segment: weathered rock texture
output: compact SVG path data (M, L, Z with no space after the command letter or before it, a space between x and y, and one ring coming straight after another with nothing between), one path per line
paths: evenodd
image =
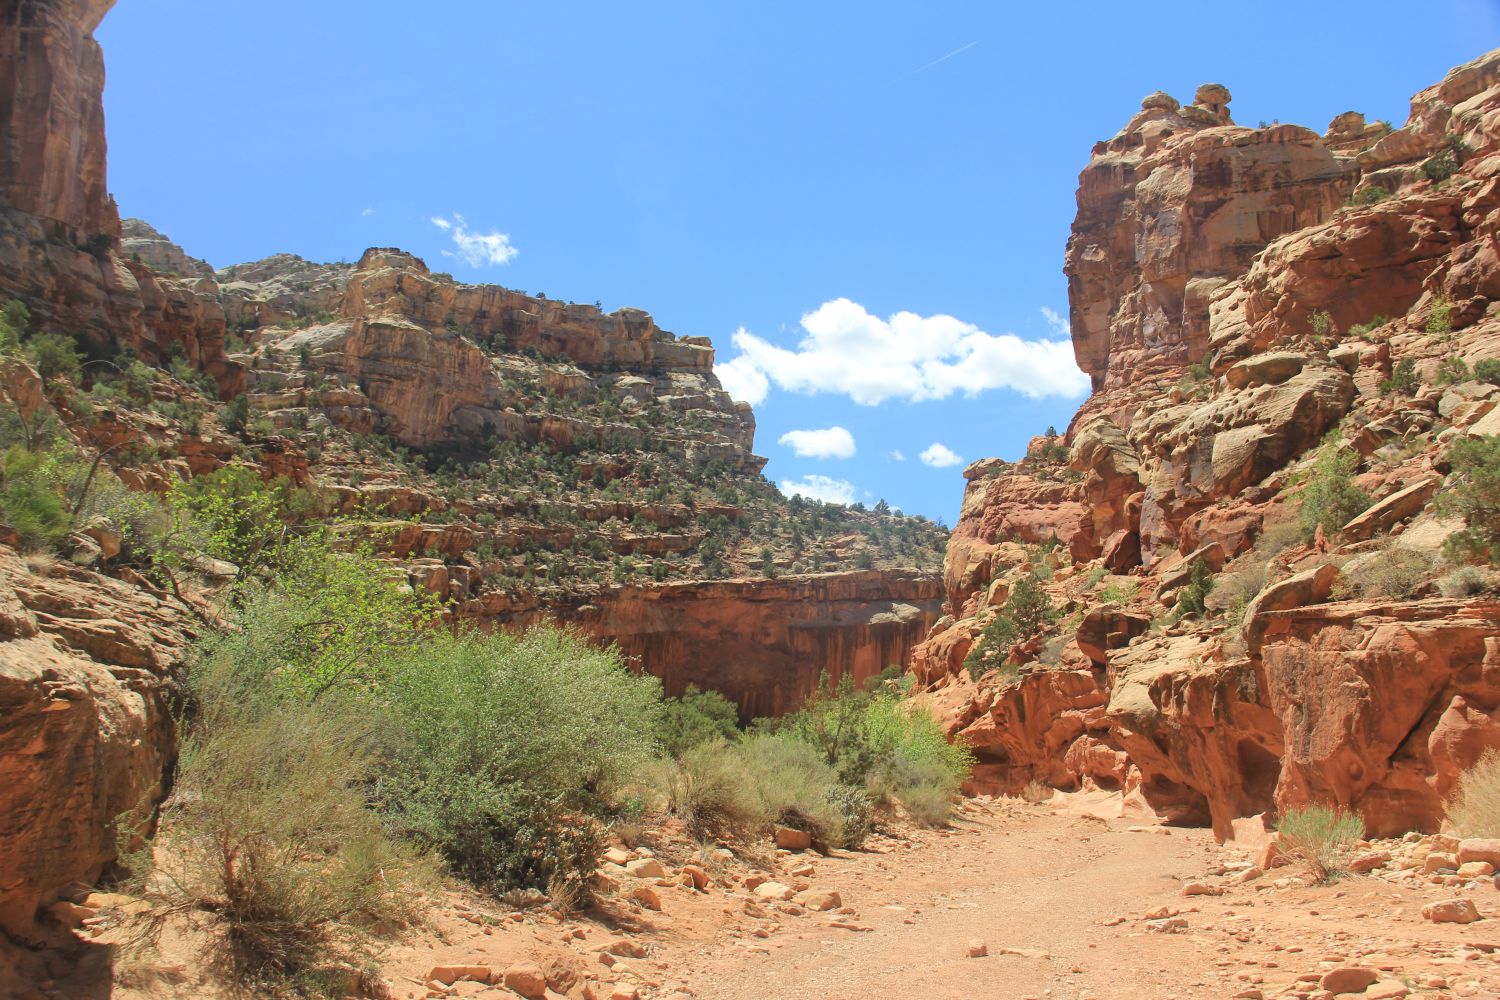
M1035 439L1020 463L976 462L945 562L945 616L913 654L913 667L947 708L949 729L975 741L986 786L1018 791L1028 780L1121 787L1173 821L1210 823L1226 837L1235 818L1322 801L1359 811L1372 832L1435 828L1456 774L1495 742L1494 659L1500 633L1492 595L1452 601L1434 597L1441 542L1455 528L1431 510L1446 481L1446 448L1461 435L1499 432L1500 388L1466 378L1465 370L1500 353L1500 52L1489 53L1415 96L1407 124L1395 130L1341 114L1323 135L1294 125L1234 126L1225 87L1204 86L1190 106L1154 93L1118 135L1097 145L1079 180L1078 213L1066 253L1075 355L1096 388L1061 440ZM1297 538L1296 520L1313 451L1328 435L1360 465L1355 482L1375 503L1345 528ZM965 676L964 661L1021 576L1040 571L1060 621L978 665L978 683ZM1200 562L1215 579L1207 614L1163 622ZM1396 566L1418 575L1400 583Z
M109 824L121 815L138 809L143 822L159 799L175 750L172 674L192 636L187 609L168 599L90 571L36 556L29 563L8 546L0 547L0 812L0 926L24 934L39 904L51 901L66 885L93 880L116 855L116 831Z

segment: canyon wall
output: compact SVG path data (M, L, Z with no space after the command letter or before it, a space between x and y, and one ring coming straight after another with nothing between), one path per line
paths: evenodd
M981 761L970 787L1017 792L1029 781L1113 788L1175 822L1209 822L1226 838L1238 819L1322 801L1359 811L1372 834L1436 828L1456 774L1500 741L1495 576L1476 566L1463 578L1442 546L1462 523L1440 515L1433 500L1454 485L1448 454L1456 441L1500 433L1500 386L1473 376L1475 366L1500 354L1500 52L1490 52L1416 95L1402 128L1341 114L1322 134L1294 125L1235 126L1226 87L1205 84L1190 105L1153 93L1119 134L1097 145L1079 180L1078 213L1065 255L1075 355L1096 389L1060 439L1036 438L1018 463L989 459L969 467L963 509L945 560L945 616L913 654L913 668L944 708L950 732L970 738ZM1335 454L1373 506L1344 525L1303 533L1299 523L1320 446ZM1056 620L1004 650L988 651L983 635L1022 578L1042 581ZM1181 610L1179 596L1207 588L1206 608Z

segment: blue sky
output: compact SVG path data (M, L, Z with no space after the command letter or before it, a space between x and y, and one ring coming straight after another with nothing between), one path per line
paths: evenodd
M1156 88L1187 101L1203 81L1228 85L1237 122L1277 119L1321 128L1345 109L1403 123L1411 93L1500 41L1498 0L1392 3L1124 4L613 2L266 0L241 5L190 0L124 0L97 31L106 53L110 185L125 215L141 216L217 267L287 250L315 260L355 260L368 245L399 245L465 281L487 281L559 298L649 309L666 330L712 338L739 394L757 396L758 447L771 478L955 521L965 462L990 455L1016 459L1031 435L1067 423L1087 384L1071 369L1062 260L1078 175L1094 142L1112 135Z

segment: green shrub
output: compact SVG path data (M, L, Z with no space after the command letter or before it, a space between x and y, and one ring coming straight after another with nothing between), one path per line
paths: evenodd
M82 357L77 350L73 339L60 334L45 332L35 334L25 344L25 354L44 381L51 381L61 378L76 381L81 370Z
M1452 332L1452 301L1443 296L1436 296L1433 300L1425 326L1425 331L1430 334L1445 335ZM1453 359L1462 364L1461 359Z
M1424 587L1431 577L1433 568L1433 559L1425 553L1395 545L1389 545L1359 564L1356 586L1361 596L1406 599L1413 597Z
M1446 488L1438 495L1436 507L1445 516L1463 517L1466 527L1449 538L1447 545L1448 555L1459 560L1487 558L1500 565L1500 434L1481 437L1459 439L1449 451L1448 458L1452 471Z
M1313 310L1308 320L1313 334L1319 337L1326 337L1334 330L1331 315L1324 309Z
M975 680L993 666L1005 670L1011 647L1016 643L1029 637L1056 617L1056 611L1041 584L1038 572L1034 571L1017 581L999 612L985 628L965 659L965 667Z
M739 735L737 706L717 691L700 691L696 686L690 685L681 697L665 699L661 716L660 742L664 750L678 758L688 749L717 738L733 741Z
M1372 184L1359 189L1349 197L1347 204L1354 206L1365 206L1375 204L1389 197L1390 192L1381 186Z
M134 872L142 889L171 909L200 911L217 927L207 938L213 962L231 982L267 987L306 977L318 966L346 956L348 931L335 932L334 924L375 929L397 925L414 913L415 885L430 878L430 870L406 846L387 837L379 816L367 807L366 789L374 777L379 728L369 713L350 703L329 703L313 707L276 697L255 683L256 673L234 658L214 656L199 663L189 677L197 711L182 745L175 788L162 816L162 870Z
M1098 595L1100 600L1107 603L1125 604L1134 599L1139 590L1139 582L1129 581L1122 584L1110 584L1103 588Z
M1473 371L1474 377L1480 381L1500 386L1500 359L1485 359L1475 364Z
M1450 357L1442 361L1438 370L1438 384L1453 384L1466 381L1472 376L1469 368L1462 358Z
M1364 823L1358 816L1334 807L1314 805L1290 810L1283 815L1278 825L1282 843L1289 855L1303 862L1318 883L1327 882L1346 871L1344 857L1364 835Z
M1490 586L1490 580L1485 572L1474 566L1461 566L1446 574L1439 582L1439 589L1443 596L1451 598L1460 598L1472 596L1482 593Z
M1444 146L1425 161L1421 168L1425 177L1435 183L1441 183L1447 180L1457 172L1468 150L1462 139L1451 133L1447 136Z
M1176 608L1179 615L1192 614L1203 614L1206 610L1206 599L1214 585L1212 568L1200 557L1194 560L1189 569L1189 581L1179 592Z
M1447 823L1454 833L1462 837L1489 838L1500 838L1500 753L1491 750L1486 752L1474 766L1461 774L1453 794L1445 807Z
M671 781L671 805L694 836L733 840L751 840L761 835L773 823L809 831L817 847L857 847L869 830L869 801L864 789L840 783L833 768L812 745L787 732L760 731L733 745L719 739L698 746L685 753Z
M5 452L0 470L0 520L15 532L24 546L55 551L66 538L73 524L70 512L49 474L53 467L47 455L15 446Z
M591 648L580 636L549 629L535 629L520 635L435 634L392 657L383 694L396 747L382 783L382 799L395 817L443 855L456 873L479 885L500 889L531 887L576 896L586 892L603 834L594 817L604 812L614 791L639 777L654 752L661 691L655 678L632 676L614 650Z
M224 429L232 433L238 433L244 430L248 424L250 417L250 408L248 396L243 392L218 408L219 420Z
M1326 533L1340 531L1347 522L1369 507L1370 498L1353 484L1353 475L1360 463L1357 453L1339 448L1335 443L1330 442L1323 445L1316 456L1308 481L1301 495L1302 504L1299 515L1303 541L1312 541L1320 525Z
M1391 378L1382 381L1379 388L1382 395L1399 395L1410 396L1415 394L1420 388L1420 380L1416 372L1414 360L1409 358L1399 362L1394 368Z

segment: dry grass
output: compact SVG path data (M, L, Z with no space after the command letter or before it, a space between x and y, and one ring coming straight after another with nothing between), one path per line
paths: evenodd
M1278 825L1284 847L1289 855L1304 863L1317 882L1324 883L1340 876L1347 871L1346 857L1365 832L1362 818L1337 807L1314 805L1288 811Z
M1469 837L1500 838L1500 754L1493 750L1487 752L1474 766L1460 776L1458 784L1445 809L1447 823L1457 835Z

